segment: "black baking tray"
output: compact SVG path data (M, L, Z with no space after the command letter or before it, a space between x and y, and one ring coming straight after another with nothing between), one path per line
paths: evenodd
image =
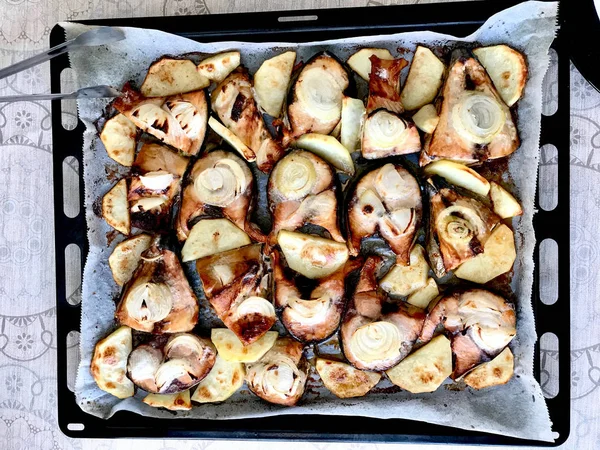
M160 419L150 418L127 412L119 412L106 421L84 413L76 403L74 394L67 388L67 334L78 329L81 307L68 303L65 285L65 248L73 243L81 249L81 260L85 261L88 250L83 202L82 149L84 126L80 121L74 130L64 130L61 121L61 101L52 102L57 308L58 376L58 416L60 429L68 436L78 438L119 438L130 437L153 438L264 439L311 441L347 441L556 446L566 441L570 428L570 397L569 206L569 65L564 36L560 31L553 45L559 56L558 81L558 109L554 115L542 117L541 145L552 144L558 149L558 205L552 212L539 209L533 220L536 233L535 262L539 254L539 243L548 238L555 240L558 245L559 276L558 299L553 305L544 305L539 298L539 271L534 272L533 300L538 336L550 331L558 337L559 363L559 390L557 396L546 399L554 431L558 434L555 443L530 441L407 420L313 415L287 416L240 420ZM297 42L421 30L428 30L462 36L472 33L491 15L520 2L511 0L410 5L199 16L93 20L80 22L95 25L128 26L157 29L202 42L230 40L249 41L286 41ZM77 158L79 170L80 213L72 218L66 216L63 209L63 160L68 157ZM60 92L60 73L70 65L66 54L51 60L51 92ZM51 47L64 42L64 30L56 25L50 35ZM540 379L540 351L536 345L535 368L536 378ZM72 430L72 424L81 424L84 429Z

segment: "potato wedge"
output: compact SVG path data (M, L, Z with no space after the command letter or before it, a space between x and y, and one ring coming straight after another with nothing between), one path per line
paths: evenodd
M295 146L312 152L324 159L336 168L349 175L353 175L355 170L353 161L351 157L348 149L344 146L333 136L314 133L303 134L295 143Z
M421 46L417 46L401 96L401 100L405 110L409 111L416 110L433 101L437 95L443 80L445 69L444 63L428 48Z
M249 236L242 230L224 217L219 219L203 219L196 223L191 230L189 236L182 249L182 261L187 262L247 245L251 243Z
M347 61L347 64L362 78L367 81L369 80L371 69L371 65L370 56L375 55L381 59L391 60L394 59L389 50L380 48L364 48L351 55Z
M133 166L136 170L142 173L162 171L166 171L178 177L183 177L190 159L185 157L163 145L154 143L146 142L141 147L135 159Z
M119 286L125 285L131 278L139 263L141 254L150 247L153 238L147 234L143 233L132 237L120 243L115 247L108 260L113 278Z
M424 169L424 174L429 177L436 175L440 176L453 184L464 188L483 196L487 196L490 190L490 184L485 178L469 167L463 164L447 160L438 160L427 165Z
M255 97L259 106L269 115L276 118L280 116L282 111L284 101L287 94L293 68L297 53L293 51L289 51L264 61L254 75L254 89Z
M217 54L201 61L197 66L197 70L199 74L217 83L219 83L225 79L233 70L239 66L240 62L240 51L230 51Z
M211 403L225 401L235 393L243 384L245 373L245 369L243 363L239 362L228 361L218 354L214 365L209 373L200 383L192 395L191 399L196 402L201 403Z
M362 122L366 113L366 109L362 100L344 96L342 102L342 108L340 124L340 143L351 153L360 148Z
M432 134L435 130L439 121L439 117L436 109L433 104L427 104L420 108L418 112L413 115L412 119L416 126L425 133Z
M106 121L100 135L100 139L104 145L109 157L121 165L129 167L133 164L137 142L138 130L134 123L123 114L119 113Z
M494 386L506 384L511 378L514 372L514 358L510 348L507 347L497 356L492 360L478 366L470 372L464 378L464 382L469 386L475 389L481 389Z
M501 186L495 182L491 181L490 184L490 189L489 193L493 206L493 211L503 219L514 217L522 214L523 212L520 204L512 195Z
M301 233L283 230L278 233L278 243L286 259L288 266L293 270L308 278L314 279L323 278L335 272L345 264L349 257L349 253L345 244L331 240Z
M102 216L109 225L118 231L126 235L129 235L131 231L131 226L128 199L127 196L127 179L122 179L112 187L102 198Z
M510 271L516 258L514 235L508 226L501 224L494 229L484 245L484 252L466 261L454 270L454 274L459 278L471 281L476 283L483 284L504 273Z
M127 376L127 363L129 355L132 350L132 335L131 328L126 326L122 326L96 344L90 368L93 378L101 389L121 399L134 396L134 384Z
M339 140L341 131L341 119L336 126L329 135Z
M427 344L421 347L401 361L398 365L386 371L388 377L392 383L409 392L416 393L434 392L452 373L452 352L450 342L444 335L438 335Z
M252 162L256 160L256 156L254 152L247 146L243 143L241 139L232 132L213 117L209 117L208 124L212 130L216 133L223 139L247 161Z
M497 46L483 47L474 49L473 52L477 58L486 70L498 92L504 101L509 107L518 101L522 94L528 75L528 70L524 55L506 45L495 45Z
M196 65L191 60L183 59L161 58L150 66L141 87L141 93L147 97L155 97L168 96L195 91L208 87L210 84L210 80L196 70Z
M269 331L258 340L249 345L244 346L234 332L226 328L213 328L211 331L211 339L221 357L227 361L232 362L239 362L250 363L258 360L271 349L278 337L278 331Z
M397 264L392 267L388 273L384 276L380 282L380 287L385 291L392 295L401 296L407 296L422 288L427 284L428 278L429 267L425 257L425 253L422 246L416 244L411 251L410 256L410 262L408 266Z
M408 303L423 309L426 309L432 300L436 298L439 294L439 289L436 282L433 278L428 278L427 283L425 286L409 295L406 301Z
M187 410L191 410L192 406L190 399L190 391L187 390L182 392L174 394L156 394L152 393L147 395L142 401L150 406L158 408L164 408L172 411Z
M316 369L326 388L339 398L345 398L360 397L365 395L381 380L381 374L376 372L364 371L357 369L350 365L342 362L318 358L316 362Z

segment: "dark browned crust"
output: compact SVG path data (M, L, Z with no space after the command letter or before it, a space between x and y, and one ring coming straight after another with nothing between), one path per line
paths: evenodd
M390 60L381 59L375 55L371 55L370 59L371 63L371 70L369 82L369 93L367 105L367 113L383 108L391 112L399 114L404 112L400 96L400 79L402 69L408 65L408 62L402 58Z

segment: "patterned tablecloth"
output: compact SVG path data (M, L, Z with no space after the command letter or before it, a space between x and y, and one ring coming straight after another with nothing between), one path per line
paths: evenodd
M122 449L126 448L212 450L228 448L234 444L222 441L134 441L72 440L63 436L57 427L56 376L56 347L56 336L51 155L52 151L50 109L49 102L0 103L0 449ZM571 101L570 160L572 176L571 189L571 263L572 347L570 355L560 355L571 359L572 413L571 436L562 448L596 450L600 441L600 327L594 326L600 318L600 303L596 298L599 283L600 244L596 237L600 229L600 95L571 67ZM280 0L0 0L0 66L4 67L47 47L50 30L57 21L95 18L201 14L289 9L289 3ZM0 81L0 95L49 92L49 71L47 63ZM556 385L552 377L558 358L555 342L542 340L542 389L551 396ZM292 6L297 9L348 6L378 6L384 2L372 0L296 0ZM557 96L556 71L552 66L545 86L544 109L550 113L556 106ZM558 155L550 149L542 149L541 180L552 180ZM295 448L318 449L354 448L371 449L385 446L368 444L319 444L294 444ZM69 295L78 296L80 279L76 276L68 280ZM281 443L254 443L243 443L246 449L280 447ZM552 202L553 192L550 187L542 187L543 202ZM76 181L76 166L66 166L66 174ZM551 268L542 266L542 278L552 279ZM74 340L66 344L76 357L77 347ZM67 114L64 120L73 124L74 116ZM561 156L569 149L558 149ZM420 0L408 0L403 3L414 3Z

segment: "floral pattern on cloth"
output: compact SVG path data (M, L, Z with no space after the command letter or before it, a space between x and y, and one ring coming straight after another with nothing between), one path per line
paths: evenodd
M67 343L56 343L55 300L50 106L48 102L0 103L0 387L0 441L3 449L83 449L106 450L124 448L212 450L230 448L231 443L207 441L137 441L75 440L66 438L57 428L56 345L66 345L75 362L77 357L77 336L72 334ZM571 71L571 126L570 130L571 198L571 264L572 346L571 355L559 355L571 358L572 429L570 439L561 447L567 449L596 449L600 438L600 328L596 326L600 318L600 270L600 249L597 237L600 232L600 95L572 66ZM204 0L0 0L0 63L3 67L29 56L47 47L51 29L57 21L98 18L201 14L288 9L291 5L283 0L228 1ZM46 63L0 81L0 95L49 92L49 69ZM555 341L541 342L542 388L548 396L556 392L555 375L559 356ZM419 0L354 0L351 4L337 0L299 0L292 7L299 9L344 6L376 6L393 3L419 3ZM558 91L555 66L551 65L544 92L544 114L557 110ZM321 450L385 448L374 444L342 444L298 443L293 448ZM540 178L544 179L543 171L551 172L567 149L542 151ZM279 448L281 443L253 443L235 443L249 449ZM67 161L64 170L77 179L79 166L72 161ZM76 302L81 293L76 282L68 291L69 299ZM550 189L542 188L542 195L552 195ZM430 446L410 446L416 450Z

